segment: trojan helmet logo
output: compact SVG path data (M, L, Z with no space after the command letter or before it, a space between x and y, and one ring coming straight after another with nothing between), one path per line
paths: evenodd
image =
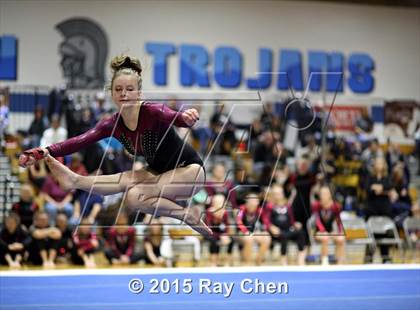
M96 23L90 19L82 18L70 18L54 26L64 36L64 40L59 46L59 52L61 56L61 65L64 76L67 82L67 87L71 89L89 89L102 88L105 80L104 72L105 70L105 63L108 51L108 42L107 37L103 29Z

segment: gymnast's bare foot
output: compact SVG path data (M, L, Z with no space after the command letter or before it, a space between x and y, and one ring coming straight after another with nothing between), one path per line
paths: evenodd
M51 156L47 155L45 159L45 161L49 168L51 172L60 184L61 188L67 191L75 189L75 186L78 178L77 174L72 171L67 167Z
M201 220L201 208L198 206L190 206L186 211L186 215L184 219L185 223L205 237L208 238L212 239L213 237L213 233L211 229Z

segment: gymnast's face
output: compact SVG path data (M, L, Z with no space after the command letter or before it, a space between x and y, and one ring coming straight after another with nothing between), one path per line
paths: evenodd
M138 87L138 77L134 74L121 74L114 79L112 86L112 97L115 104L120 108L124 106L128 106L130 104L137 104L140 97L140 91Z

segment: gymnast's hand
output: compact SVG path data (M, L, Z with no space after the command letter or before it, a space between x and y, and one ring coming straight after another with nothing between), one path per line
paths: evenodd
M191 127L195 124L198 119L199 121L199 114L197 110L193 108L191 109L186 110L182 113L182 117L186 124L190 127Z
M36 162L46 157L49 153L48 149L44 148L35 148L23 152L19 157L19 164L20 166L25 168L32 165Z

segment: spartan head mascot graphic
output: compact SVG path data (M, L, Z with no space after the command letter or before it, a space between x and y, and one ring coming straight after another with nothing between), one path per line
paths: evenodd
M105 78L104 74L105 68L105 63L108 51L108 42L107 37L103 29L95 22L89 19L83 18L70 18L54 26L64 37L64 41L59 44L59 52L61 56L61 65L64 77L66 79L67 87L71 89L94 89L103 87Z

